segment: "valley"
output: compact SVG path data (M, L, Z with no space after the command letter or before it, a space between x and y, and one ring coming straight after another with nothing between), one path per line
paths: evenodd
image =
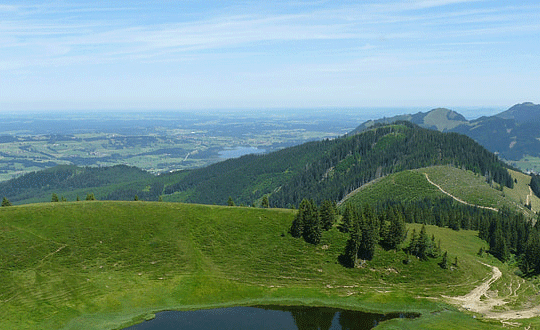
M540 238L535 227L540 200L531 190L531 176L508 168L497 157L466 136L423 129L408 122L376 126L358 134L310 142L259 155L246 155L199 168L155 176L134 166L118 165L111 167L81 167L66 165L24 175L0 184L0 190L18 205L0 207L0 260L4 266L0 271L0 329L118 329L153 318L157 311L259 305L322 306L381 313L420 313L419 319L391 319L380 323L376 329L445 329L449 328L490 329L511 326L523 328L540 326L540 319L535 311L540 304L536 240ZM320 230L316 243L292 236L292 227L301 211L296 209L304 199L335 202L337 215L326 230ZM355 230L367 239L366 225L375 228L369 259L354 257L352 267L344 262ZM406 222L404 235L393 248L387 244L395 216ZM429 258L413 254L411 246L417 246L422 233L431 242Z

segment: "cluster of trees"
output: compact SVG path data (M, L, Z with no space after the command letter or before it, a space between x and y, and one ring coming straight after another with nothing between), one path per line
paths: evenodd
M514 212L507 208L503 208L497 212L458 203L450 198L427 198L422 200L406 202L400 202L389 200L379 204L376 208L379 213L393 206L397 213L402 215L406 223L421 223L435 225L441 227L447 227L455 230L464 229L477 230L480 237L489 244L488 252L505 263L512 258L517 261L520 268L525 275L540 275L540 213L537 217L536 221L532 221L523 214Z
M51 202L67 202L67 200L63 195L60 199L56 193L53 193L51 196ZM89 193L88 195L87 193L85 200L90 201L95 200L95 196L94 193ZM77 194L76 201L80 201L80 198Z
M342 225L338 228L342 231L350 233L344 252L340 257L340 262L347 267L355 267L359 262L359 260L372 260L374 256L377 243L384 248L397 250L401 247L407 236L407 231L405 223L405 218L396 205L376 209L366 205L361 209L351 204L347 204L343 213ZM430 258L436 258L440 256L440 241L437 246L434 235L429 239L424 225L421 229L418 235L414 229L409 243L404 249L408 256L406 262L408 263L411 255L423 260ZM447 263L444 259L441 265L447 267Z
M300 204L297 214L294 219L290 229L290 232L293 237L303 237L306 242L313 244L319 244L322 236L322 231L331 229L336 221L336 205L330 201L323 201L319 207L311 200L304 199Z

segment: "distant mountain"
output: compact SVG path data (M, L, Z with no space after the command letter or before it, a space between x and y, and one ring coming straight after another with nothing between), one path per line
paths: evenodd
M519 104L513 106L507 110L501 113L496 115L497 117L505 119L514 119L517 123L521 124L531 122L540 122L540 105L535 104L528 102Z
M513 106L509 109L493 116L485 116L469 121L459 113L448 109L438 108L425 113L421 112L416 114L400 115L393 117L367 121L356 128L352 133L361 132L378 123L389 123L399 120L406 120L426 128L433 129L443 132L456 132L469 136L492 152L498 153L500 157L508 161L518 161L527 156L540 157L540 106L532 103L521 103Z
M460 125L467 124L468 122L465 117L455 111L444 108L437 108L425 113L421 112L414 114L404 115L400 115L392 117L368 121L362 124L349 134L355 134L363 131L371 127L376 124L388 124L393 122L402 120L409 121L422 127L437 130L443 132L454 128Z

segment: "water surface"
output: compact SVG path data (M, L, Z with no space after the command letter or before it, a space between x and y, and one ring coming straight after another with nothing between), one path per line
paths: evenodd
M168 311L157 313L155 319L124 329L127 330L175 330L179 329L202 330L234 330L238 329L249 330L281 329L286 330L359 330L374 328L381 321L399 317L416 317L420 315L393 313L395 314L376 314L322 307L284 306L256 306L254 307L236 307L189 311Z

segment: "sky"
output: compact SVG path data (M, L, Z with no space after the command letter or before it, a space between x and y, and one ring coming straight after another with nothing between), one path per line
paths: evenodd
M258 111L280 108L457 107L486 107L507 108L517 103L528 102L540 103L540 4L536 1L445 0L369 1L190 1L0 1L0 111L71 110L155 110L252 109Z

